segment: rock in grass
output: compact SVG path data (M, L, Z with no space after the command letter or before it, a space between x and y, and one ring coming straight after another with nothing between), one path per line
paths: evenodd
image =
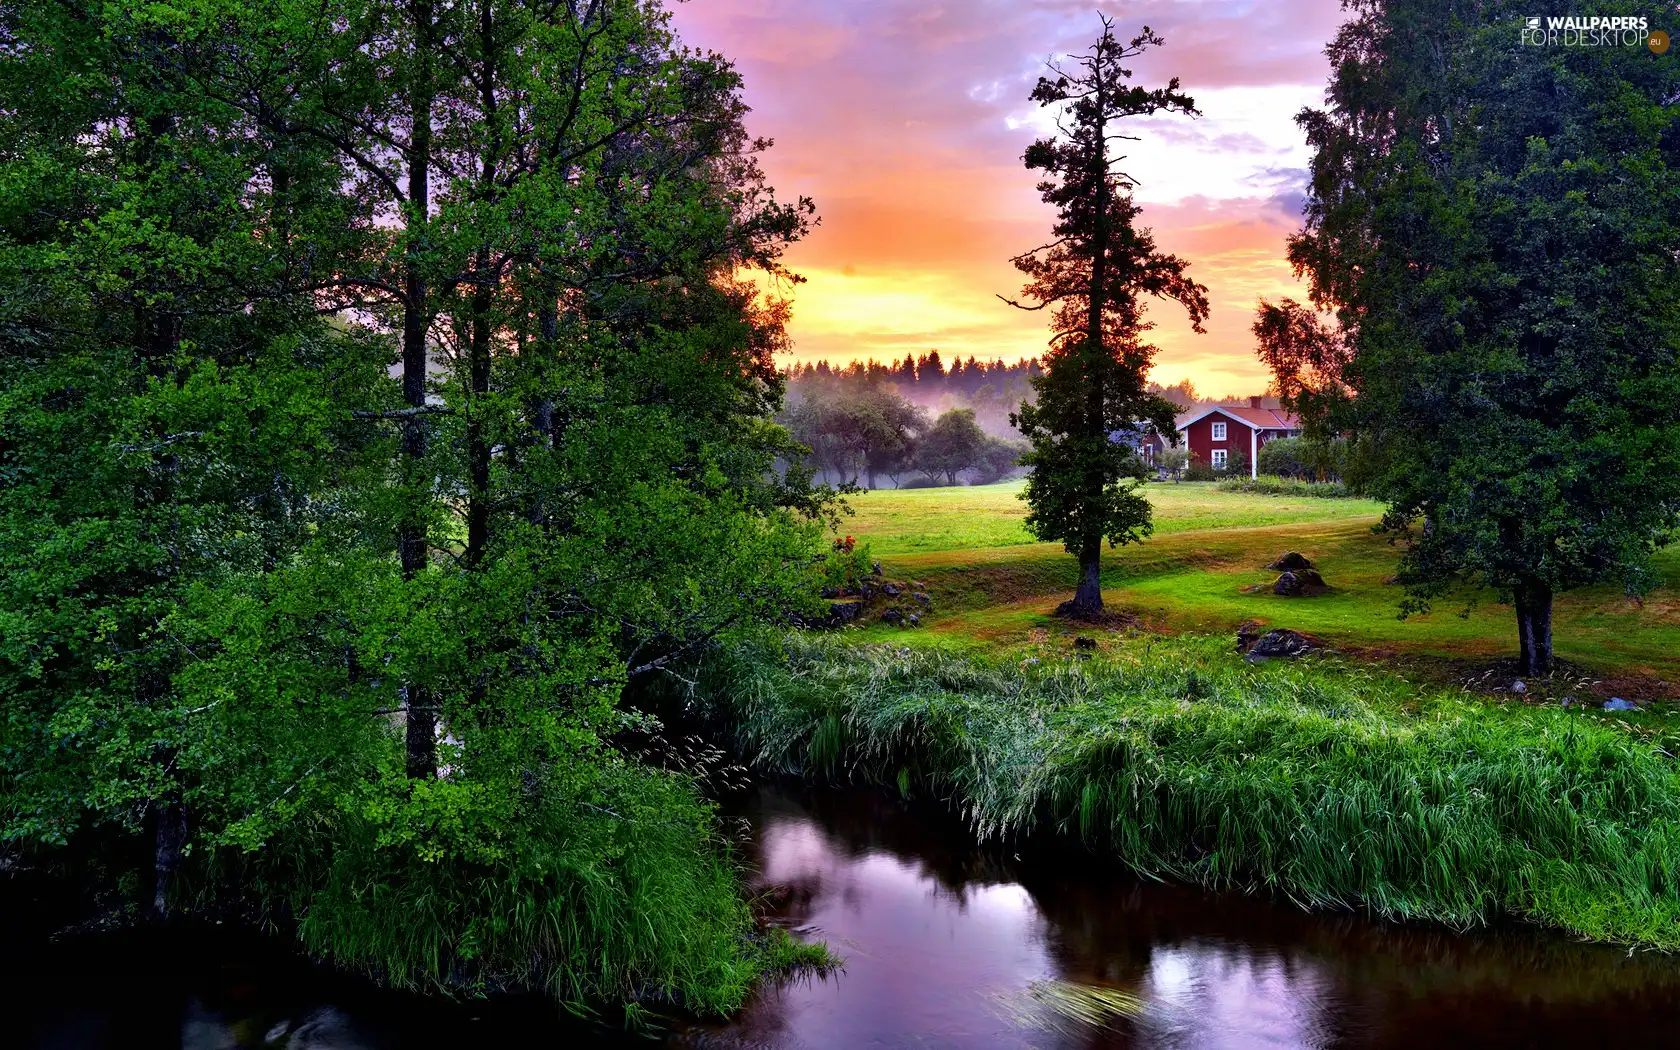
M1615 697L1604 702L1603 709L1609 711L1630 711L1637 710L1637 706L1633 703L1623 698Z
M1246 658L1250 663L1276 658L1296 658L1311 652L1314 648L1313 641L1307 636L1292 630L1281 629L1268 632L1260 637L1249 651Z
M883 584L881 588L882 593L889 597L898 597L902 592L901 588L895 583L890 581Z
M913 600L924 607L931 607L932 601L931 596L922 591L917 591L911 595Z
M919 614L914 612L908 613L907 622L910 626L919 625L921 618Z
M905 615L900 609L894 608L888 608L881 613L880 618L881 622L891 625L898 626L902 626L905 619Z
M1283 572L1273 586L1274 593L1280 596L1291 597L1302 597L1313 596L1321 593L1328 588L1318 573L1310 569Z
M842 626L855 622L863 612L864 602L838 602L831 604L828 615L825 622L825 626Z
M1528 690L1526 683L1521 680L1515 680L1510 688L1513 693L1522 694L1526 693Z
M1076 650L1089 651L1093 651L1098 647L1095 639L1085 636L1077 636L1074 640L1073 645Z
M1289 571L1308 570L1314 567L1310 561L1298 552L1290 551L1281 555L1272 563L1265 568L1275 571Z
M1237 652L1246 653L1252 648L1263 632L1263 626L1258 620L1248 620L1238 626L1237 631Z

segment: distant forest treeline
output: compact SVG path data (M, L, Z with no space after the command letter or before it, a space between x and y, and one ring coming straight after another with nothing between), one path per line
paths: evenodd
M973 357L953 360L948 367L937 350L918 357L908 355L900 361L884 363L873 359L833 365L826 360L796 364L787 371L789 405L810 397L827 400L848 399L871 387L889 386L907 400L936 414L955 408L971 408L981 429L998 439L1017 440L1020 436L1009 422L1009 414L1034 397L1029 378L1043 373L1038 357L1021 358L1011 364L998 358L988 363ZM1247 403L1248 395L1202 396L1189 378L1172 385L1148 384L1148 389L1186 410L1218 404ZM1274 408L1279 402L1268 392L1264 404Z

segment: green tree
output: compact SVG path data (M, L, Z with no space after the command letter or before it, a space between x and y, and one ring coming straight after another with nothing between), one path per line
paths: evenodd
M977 484L987 484L1002 480L1019 467L1021 459L1028 449L1024 442L1005 440L985 435L975 466Z
M932 478L944 476L948 484L955 485L961 472L981 464L988 440L976 421L974 409L961 408L948 410L936 419L922 438L916 451L918 468Z
M1176 481L1189 465L1190 457L1188 448L1177 446L1170 446L1162 449L1159 458L1159 465Z
M1180 91L1177 78L1157 90L1132 85L1125 63L1164 42L1148 28L1124 46L1113 36L1113 24L1105 16L1101 36L1071 71L1040 79L1030 98L1059 112L1061 136L1037 141L1025 151L1025 165L1048 176L1037 186L1044 200L1057 208L1056 241L1012 260L1030 280L1023 293L1031 305L1004 300L1022 309L1054 308L1043 375L1033 380L1037 403L1025 403L1010 419L1033 446L1021 461L1032 469L1022 498L1030 504L1026 525L1039 539L1058 540L1079 559L1080 578L1074 599L1061 610L1082 619L1101 615L1100 559L1103 540L1116 547L1151 534L1150 503L1136 490L1144 470L1135 450L1109 436L1145 421L1164 433L1173 431L1174 406L1146 390L1146 377L1156 350L1142 338L1154 326L1145 319L1146 297L1168 298L1182 304L1198 333L1208 310L1205 288L1186 276L1187 262L1156 250L1151 231L1134 224L1140 210L1131 196L1131 179L1116 170L1112 142L1126 137L1113 129L1121 119L1165 113L1197 114L1192 99Z
M759 169L736 74L722 58L683 50L658 6L635 3L437 5L16 5L0 9L0 37L21 42L0 64L0 764L5 841L124 859L146 843L144 900L294 916L310 949L400 984L548 987L571 1001L646 995L720 1009L739 1000L759 958L707 810L684 778L639 765L608 742L654 728L624 703L624 691L733 636L779 623L811 602L821 500L799 472L772 469L795 449L776 425L786 305L761 298L741 272L779 268L780 250L804 232L811 206L776 202Z
M278 725L255 719L232 747L217 738L234 705L221 693L195 696L181 680L206 653L189 642L194 609L326 542L350 549L379 520L378 501L358 490L391 450L342 406L382 407L387 345L322 318L310 266L333 270L360 252L358 203L340 192L348 174L314 144L270 139L232 108L199 92L180 66L183 29L167 11L68 4L6 8L6 39L31 42L0 63L0 185L0 282L0 619L0 785L5 839L42 849L83 848L104 836L146 843L140 902L158 915L170 909L180 868L195 842L207 853L228 839L230 823L307 778L308 763L377 753L382 728L361 710L348 717L337 696L321 696L309 719Z
M1518 33L1527 9L1513 3L1471 5L1444 0L1362 0L1332 46L1331 106L1298 117L1315 152L1306 227L1290 241L1290 260L1310 278L1314 305L1336 313L1335 329L1294 303L1263 306L1256 328L1283 391L1319 431L1356 433L1359 468L1388 507L1383 527L1406 544L1399 576L1409 589L1405 610L1422 609L1456 580L1488 587L1515 606L1522 671L1542 674L1552 667L1551 608L1556 592L1610 580L1634 593L1654 584L1649 555L1672 534L1680 505L1680 258L1679 65L1642 47L1519 47ZM1657 4L1626 5L1658 27L1672 14Z
M860 417L866 485L871 489L876 488L876 476L883 473L896 480L913 463L919 437L929 426L925 411L885 386L875 386L865 390L856 407Z

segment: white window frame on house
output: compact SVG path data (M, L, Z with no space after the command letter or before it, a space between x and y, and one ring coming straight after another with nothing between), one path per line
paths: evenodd
M1215 422L1211 424L1211 439L1215 441L1222 441L1227 440L1227 424L1224 422Z
M1223 449L1215 449L1211 451L1211 464L1214 469L1224 469L1227 464L1227 450Z

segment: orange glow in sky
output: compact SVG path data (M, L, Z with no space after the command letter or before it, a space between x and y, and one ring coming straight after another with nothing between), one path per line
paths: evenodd
M1161 247L1190 259L1192 275L1208 287L1213 310L1205 335L1191 334L1176 303L1153 309L1159 353L1153 379L1170 384L1188 376L1204 394L1259 392L1268 377L1254 356L1250 326L1259 297L1305 296L1284 259L1285 237L1299 226L1308 152L1292 117L1302 106L1320 104L1329 68L1322 51L1341 20L1338 0L1141 0L1093 4L1040 0L690 0L675 7L676 27L689 45L719 51L734 60L745 77L750 132L777 140L763 163L781 197L813 196L822 223L788 254L788 263L809 280L794 290L794 360L898 359L937 348L943 357L1016 358L1040 353L1046 344L1045 314L1014 311L995 296L1017 296L1022 282L1008 258L1047 241L1052 218L1019 157L1048 125L1027 97L1047 57L1087 47L1098 31L1098 9L1117 19L1117 34L1127 39L1148 23L1167 44L1134 64L1135 82L1154 87L1177 75L1204 115L1133 121L1124 170L1139 183L1136 195Z

